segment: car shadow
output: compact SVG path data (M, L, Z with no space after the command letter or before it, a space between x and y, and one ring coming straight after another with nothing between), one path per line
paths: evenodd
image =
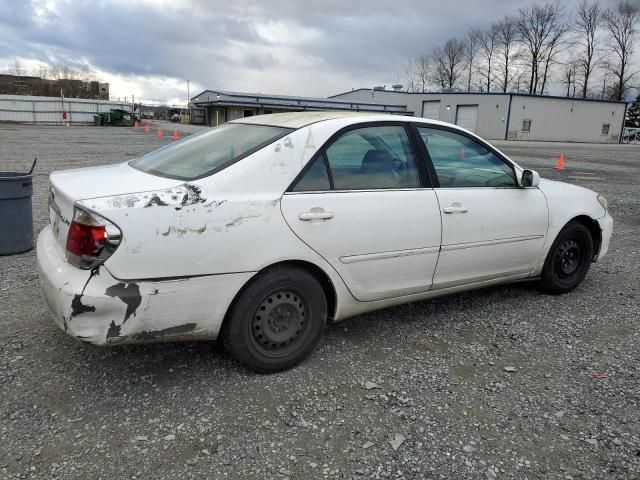
M522 298L542 295L532 282L490 287L401 305L363 314L338 322L329 323L318 348L312 357L323 356L323 350L333 351L338 344L350 348L357 348L361 345L373 345L385 338L387 344L391 335L400 325L405 331L418 329L428 332L442 329L463 315L462 321L473 315L476 309L479 313L490 304L508 299L516 303ZM234 362L218 341L184 341L159 343L124 345L106 348L83 344L75 344L74 350L79 350L85 358L86 372L104 376L105 366L113 374L120 372L138 376L152 376L156 384L180 384L194 379L195 372L206 372L211 379L217 377L226 379L257 375ZM300 368L314 368L314 358L302 363Z

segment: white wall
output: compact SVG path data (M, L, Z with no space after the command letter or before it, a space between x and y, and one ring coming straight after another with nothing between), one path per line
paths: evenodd
M62 111L67 111L67 120L72 124L93 124L95 113L109 113L111 109L120 109L132 112L132 103L100 100L65 98L63 103L60 97L23 96L15 95L0 95L0 122L8 122L31 123L51 125L63 125Z
M439 120L450 123L455 123L457 109L458 105L478 105L478 119L476 133L487 140L504 139L508 113L509 95L463 94L427 93L413 93L362 89L337 95L331 98L391 104L406 105L408 110L416 117L421 117L423 112L423 102L440 100L440 113Z
M464 94L423 94L415 96L420 96L422 101L427 101L440 100L440 115L439 120L454 124L456 120L456 113L458 106L474 105L478 105L478 113L477 124L475 133L480 136L488 140L500 140L504 139L508 117L509 101L509 95ZM415 115L422 116L422 110Z
M624 103L590 101L570 99L521 96L513 95L508 139L515 140L560 141L575 142L606 143L618 143L621 130L624 119L625 107ZM531 120L531 132L522 132L523 120ZM602 131L603 124L609 124L609 135L603 135Z
M457 107L461 105L478 105L478 119L476 133L487 140L503 140L507 131L509 140L565 141L569 142L618 143L620 133L624 119L625 103L507 94L427 93L414 93L361 89L337 95L331 98L394 104L406 104L408 109L417 117L422 116L422 105L424 101L440 100L440 113L439 120L450 123L455 123ZM527 119L532 121L530 133L522 132L522 122ZM609 135L602 135L602 124L610 124Z

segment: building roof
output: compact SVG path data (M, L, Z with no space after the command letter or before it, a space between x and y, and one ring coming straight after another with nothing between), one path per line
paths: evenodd
M369 91L375 93L386 93L410 95L435 95L439 96L446 95L475 95L498 96L515 96L541 98L588 102L614 103L618 104L619 103L625 104L629 102L606 99L582 98L551 95L544 95L510 92L458 92L411 92L391 90L378 90L370 88L359 88L329 96L328 99L338 99L345 95L355 92L364 91Z
M286 108L298 110L339 110L398 113L408 113L406 104L387 104L346 100L334 100L326 98L304 97L255 93L247 93L216 90L205 90L192 98L191 103L197 107L201 107L218 105L225 106L246 106L268 108Z

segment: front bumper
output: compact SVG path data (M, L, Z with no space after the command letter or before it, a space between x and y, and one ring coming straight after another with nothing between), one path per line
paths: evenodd
M599 261L601 259L607 254L610 244L613 228L613 219L610 214L606 211L605 215L597 220L599 224L601 231L601 243L599 251L595 261Z
M78 339L99 345L181 340L216 339L228 307L236 294L252 276L253 272L159 281L123 281L112 276L106 266L102 265L91 271L78 269L61 257L51 228L47 227L38 235L37 246L38 272L42 292L55 323L68 334Z

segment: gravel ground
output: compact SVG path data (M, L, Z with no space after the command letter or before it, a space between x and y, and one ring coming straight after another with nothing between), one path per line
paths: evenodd
M498 142L498 146L526 166L538 169L543 176L581 184L606 194L617 225L608 258L593 267L584 283L573 293L562 296L543 295L530 284L492 288L380 311L331 325L315 353L298 368L270 376L255 375L234 364L213 341L105 348L78 343L54 326L38 290L34 252L0 258L0 478L148 479L201 478L295 479L310 478L487 478L640 478L640 366L639 305L640 147ZM0 126L0 170L28 169L34 154L40 159L35 179L34 219L37 232L46 224L47 175L51 170L117 162L135 157L172 140L128 128ZM560 173L552 168L560 152L565 154L567 169Z

